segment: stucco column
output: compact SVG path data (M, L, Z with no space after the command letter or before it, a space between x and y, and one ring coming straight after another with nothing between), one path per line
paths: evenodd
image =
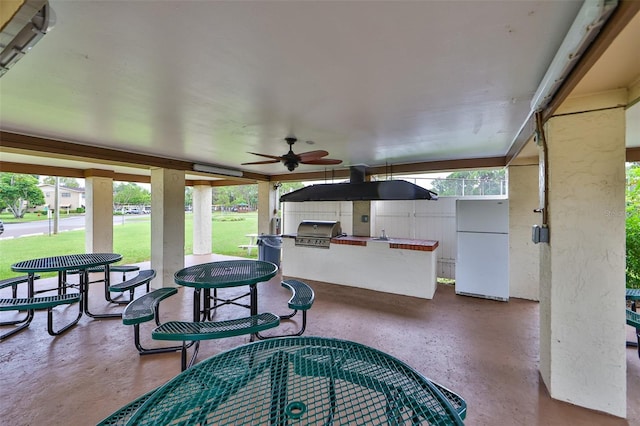
M211 209L212 203L212 191L209 181L194 182L193 191L193 254L199 255L212 254L212 213Z
M258 184L258 234L271 234L271 219L278 216L277 206L278 206L277 200L278 192L276 185L272 182L259 181Z
M545 125L548 153L548 218L550 233L550 244L540 244L540 373L552 398L622 417L626 416L625 282L625 115L623 107L607 107L591 108L592 99L573 100L574 111L558 111ZM582 112L579 107L589 107L590 111Z
M86 170L85 175L85 252L90 253L106 253L113 252L113 180L110 172L102 170Z
M513 297L539 301L539 274L540 270L539 257L539 248L531 241L532 225L541 224L541 215L533 211L539 206L538 191L538 166L536 157L534 164L516 165L508 167L509 203L509 296Z
M152 207L151 222L151 266L156 272L156 277L152 282L153 288L166 287L175 287L173 276L175 272L184 267L185 224L184 201L185 178L184 171L165 169L152 169L151 174Z

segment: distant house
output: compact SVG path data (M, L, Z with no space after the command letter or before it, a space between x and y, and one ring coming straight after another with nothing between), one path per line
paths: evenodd
M72 188L61 186L59 188L59 206L61 210L74 210L78 208L85 208L85 192L84 188ZM45 204L39 208L43 209L46 205L49 209L54 209L55 203L55 186L50 184L40 184L39 187L43 193L45 200Z

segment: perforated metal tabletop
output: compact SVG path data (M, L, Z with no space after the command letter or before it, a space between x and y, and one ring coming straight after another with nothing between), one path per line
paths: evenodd
M85 269L97 266L105 265L117 262L123 258L120 254L112 253L89 253L85 254L74 254L27 260L15 263L11 267L12 271L19 272L29 273L59 271L66 271L78 269Z
M113 419L129 418L127 424L146 425L172 424L255 425L456 425L463 424L460 416L439 387L407 365L393 357L376 349L348 341L315 337L293 337L266 340L248 344L214 356L193 366L157 389L140 404L131 404L134 408L125 407L112 415ZM456 395L458 401L465 401Z
M640 301L640 289L633 289L627 288L626 291L626 300L636 301Z
M180 285L197 288L220 288L241 286L253 284L260 282L267 281L271 278L276 275L278 268L275 264L269 262L252 260L233 260L231 261L220 261L190 266L179 271L174 274L175 282Z

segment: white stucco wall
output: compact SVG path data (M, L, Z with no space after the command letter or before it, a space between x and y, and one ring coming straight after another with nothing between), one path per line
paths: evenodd
M539 249L532 241L531 237L532 225L541 223L541 214L533 212L538 206L539 202L538 195L538 164L510 166L508 171L509 177L509 296L513 297L539 301Z
M540 345L540 370L551 397L622 417L626 416L625 290L625 201L624 194L625 128L623 107L578 113L554 117L547 122L546 131L548 145L550 245L541 244Z
M151 174L152 204L151 227L151 266L156 272L156 278L151 282L154 288L175 286L173 278L174 273L184 267L184 249L185 241L184 228L185 224L184 201L184 190L185 184L184 171L164 169L152 169Z

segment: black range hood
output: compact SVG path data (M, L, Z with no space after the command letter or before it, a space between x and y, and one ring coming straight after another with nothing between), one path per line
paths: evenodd
M325 201L355 201L378 200L438 200L437 194L412 183L401 180L377 181L368 182L364 181L365 172L364 168L355 166L351 168L350 183L345 183L312 185L281 196L279 201L284 202Z

